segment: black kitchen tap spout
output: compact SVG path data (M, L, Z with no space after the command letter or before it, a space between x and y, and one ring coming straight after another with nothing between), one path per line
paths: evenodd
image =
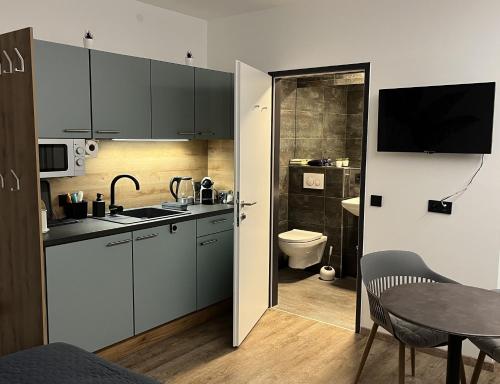
M130 175L122 174L124 175L119 175L114 178L111 183L110 204L109 209L110 207L110 211L118 206L115 205L115 186L118 180L119 180L123 178L127 178L133 181L137 190L140 190L140 185L138 180L134 177ZM123 207L117 207L119 208L123 209Z

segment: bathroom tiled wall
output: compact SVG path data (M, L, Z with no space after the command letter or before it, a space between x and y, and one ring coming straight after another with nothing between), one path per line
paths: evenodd
M341 205L341 201L346 198L359 196L360 168L353 168L320 167L298 166L289 166L288 214L288 229L299 229L320 232L329 237L323 258L322 264L326 263L328 259L329 246L333 246L332 263L335 269L339 271L341 257L343 257L344 274L356 276L356 269L348 266L356 262L357 229L357 217L344 210ZM321 173L325 175L325 186L324 190L309 189L303 188L303 175L305 173Z
M353 187L358 189L350 194L344 194L334 191L332 183L337 183L337 188L343 189L338 183L342 183L341 169L328 168L326 182L330 184L322 195L290 189L298 188L298 184L290 179L289 160L293 158L328 158L349 157L352 167L360 167L364 92L364 73L337 73L317 77L280 79L276 88L277 93L280 134L280 196L279 233L294 228L310 229L321 232L330 231L329 242L337 244L333 249L339 262L340 253L342 218L338 209L342 196L359 196L359 184ZM357 223L345 222L346 228L357 227ZM284 265L284 259L280 256L280 265ZM320 218L314 213L323 212ZM310 220L311 215L315 220Z
M288 230L288 168L289 160L294 157L295 145L295 135L296 127L295 114L297 83L297 79L282 79L279 83L278 89L280 102L278 106L280 109L280 160L279 158L280 168L279 174L280 180L280 190L279 231L280 233ZM279 258L283 263L283 257Z
M364 77L362 73L355 74L338 74L286 80L287 86L282 88L288 93L281 107L281 120L280 128L285 131L283 139L289 139L282 144L284 153L294 158L330 158L349 157L351 162L350 166L359 167L361 160L361 143L363 122L364 90ZM345 76L350 75L347 79L339 76Z

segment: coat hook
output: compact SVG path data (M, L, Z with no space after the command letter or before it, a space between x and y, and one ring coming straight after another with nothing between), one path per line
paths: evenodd
M21 68L18 69L16 66L15 70L17 72L24 72L25 70L25 66L24 59L20 53L17 47L14 49L19 59L21 64Z
M5 50L3 50L3 53L6 58L7 58L9 65L9 71L8 71L4 69L3 72L3 73L7 73L9 74L13 72L13 66L12 61L9 56Z
M12 168L10 171L14 178L15 178L16 182L16 187L11 187L11 191L20 191L20 179L14 171Z
M263 111L268 109L267 106L265 106L261 108L261 112L263 112Z

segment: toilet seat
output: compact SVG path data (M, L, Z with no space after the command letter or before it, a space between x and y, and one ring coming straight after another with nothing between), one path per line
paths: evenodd
M305 243L315 241L322 238L323 234L322 233L302 230L294 229L289 231L279 234L279 239L286 242L291 243Z

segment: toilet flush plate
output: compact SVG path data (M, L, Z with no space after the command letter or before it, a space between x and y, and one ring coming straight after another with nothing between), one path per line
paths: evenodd
M324 188L324 174L322 173L304 173L303 178L303 188L306 189L316 189L323 190Z

